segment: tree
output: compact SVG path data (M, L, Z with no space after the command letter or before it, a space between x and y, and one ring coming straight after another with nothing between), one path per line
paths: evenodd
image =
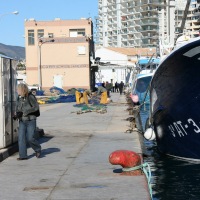
M17 70L26 70L26 66L25 63L24 63L20 61L19 62L17 65Z

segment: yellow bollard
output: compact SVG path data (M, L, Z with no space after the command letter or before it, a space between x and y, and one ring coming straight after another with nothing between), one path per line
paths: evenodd
M84 90L83 95L84 103L87 104L88 104L88 99L86 90L85 92Z
M80 104L81 102L80 103L81 93L77 91L75 92L76 100L76 104Z
M102 93L101 96L100 104L107 104L107 91L106 91Z
M88 104L88 93L89 92L85 91L82 93L77 91L75 92L76 100L76 104L84 104L82 103Z
M81 104L85 103L84 102L84 97L82 96L83 94L81 92L80 103Z

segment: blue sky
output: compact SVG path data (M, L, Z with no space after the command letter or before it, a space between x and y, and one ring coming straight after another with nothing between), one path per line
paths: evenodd
M81 17L86 18L91 17L95 23L94 17L98 16L98 0L55 0L57 1L49 0L0 0L0 43L16 46L20 46L24 47L25 45L24 43L25 41L23 37L24 33L24 20L27 19L33 18L38 21L48 20L46 21L52 20L56 18L60 18L64 20L71 19L80 19ZM19 15L10 14L14 11L19 11Z

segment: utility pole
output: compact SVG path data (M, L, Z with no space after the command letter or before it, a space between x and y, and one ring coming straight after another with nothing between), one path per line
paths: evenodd
M42 90L42 65L41 67L42 61L42 55L41 48L44 43L50 42L54 42L55 40L54 39L46 41L44 41L41 39L40 38L38 42L39 52L39 59L38 74L38 78L39 86L39 90Z

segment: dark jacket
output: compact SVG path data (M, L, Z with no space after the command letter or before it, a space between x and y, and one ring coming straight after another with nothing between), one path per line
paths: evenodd
M120 89L123 89L124 85L123 81L122 83L121 81L118 86Z
M38 110L39 109L39 105L36 98L31 94L26 97L21 97L19 96L17 101L16 112L21 112L23 113L22 120L31 119L36 119L36 116L34 115L29 115L29 114L34 112Z
M97 95L101 95L100 94L107 91L104 87L100 86L98 88Z
M112 89L113 85L110 83L106 83L106 86L105 86L108 91Z

